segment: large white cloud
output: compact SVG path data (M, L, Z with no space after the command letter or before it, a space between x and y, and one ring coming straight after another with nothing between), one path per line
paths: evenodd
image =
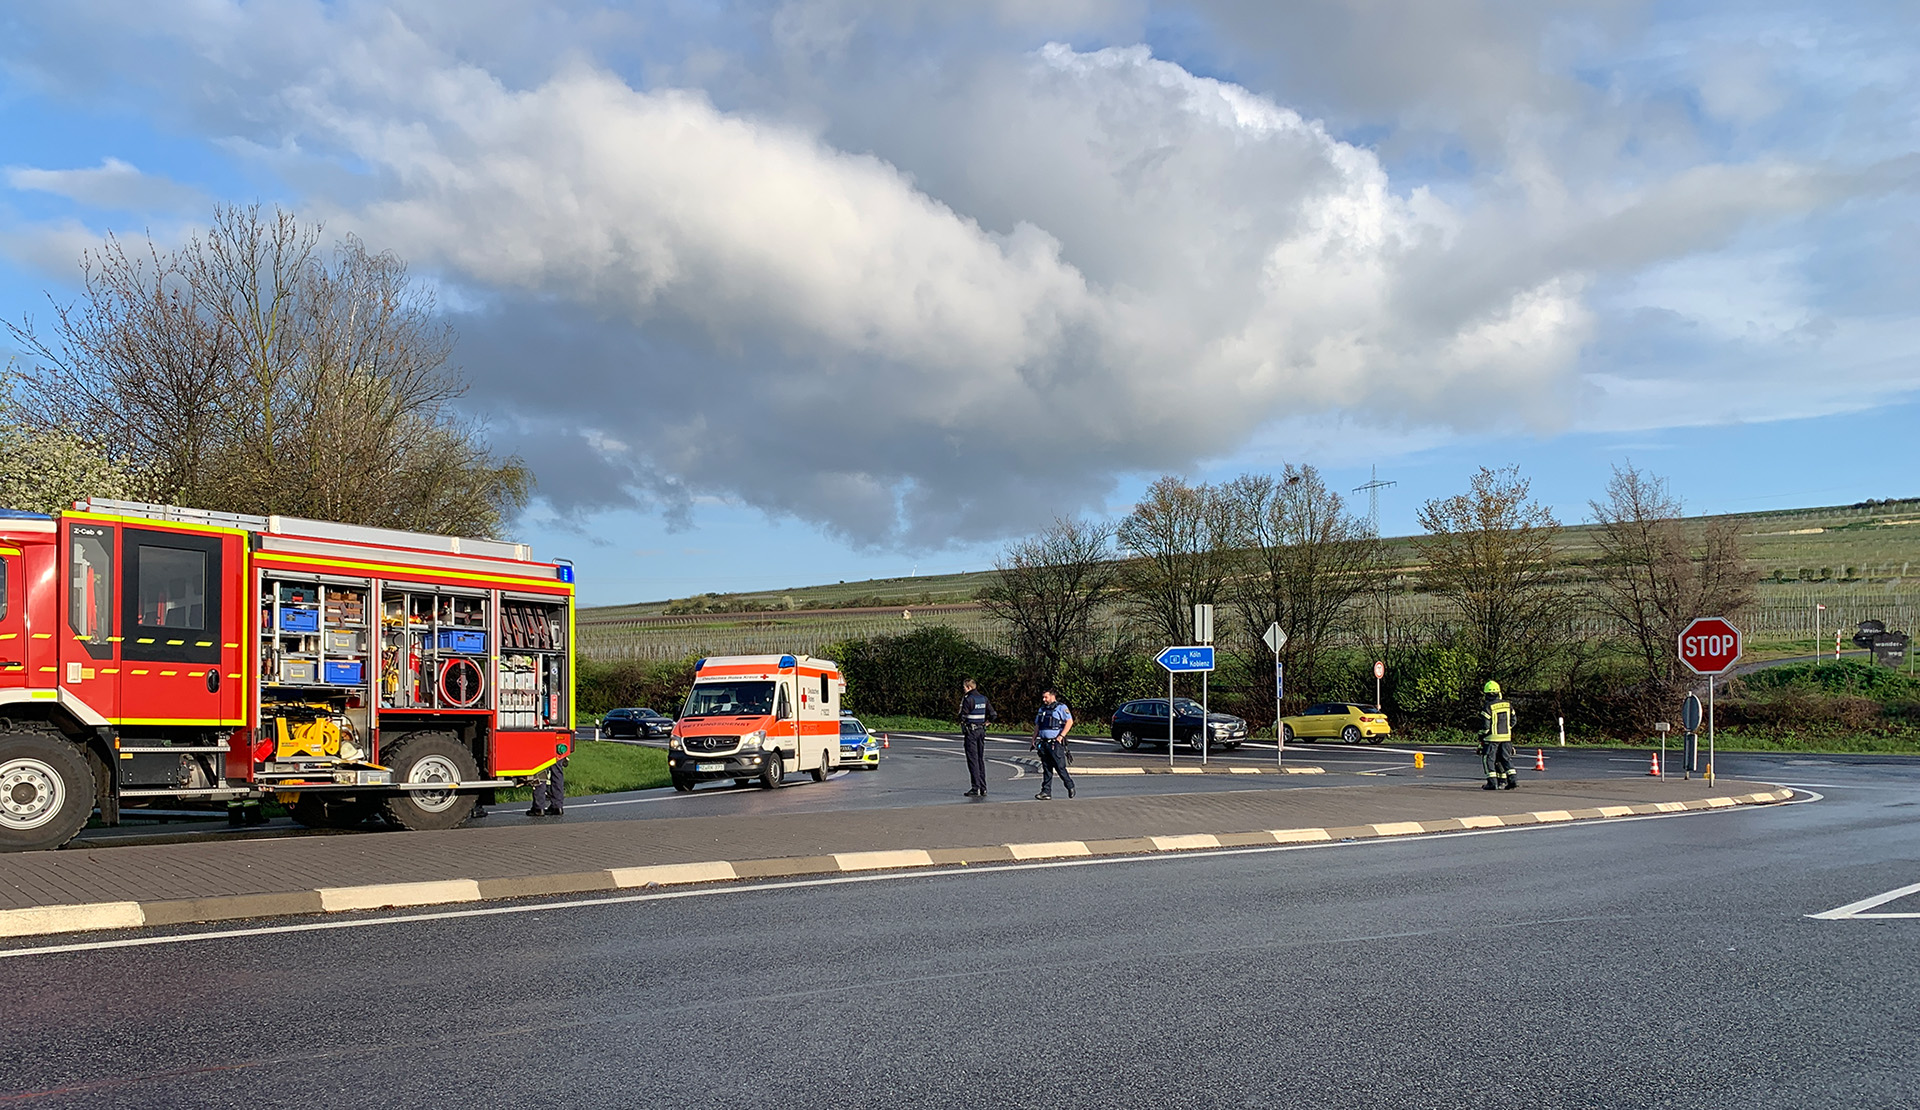
M779 0L688 30L699 6L612 15L593 4L210 0L167 8L119 0L75 0L19 19L33 46L0 61L69 91L112 68L166 90L153 110L281 170L312 211L401 253L457 288L473 402L539 467L543 492L564 508L648 501L674 509L714 493L817 522L861 543L924 545L1009 533L1098 500L1118 476L1222 458L1320 413L1430 439L1451 430L1647 425L1658 399L1726 392L1742 347L1714 322L1766 312L1768 337L1849 336L1852 352L1900 327L1827 326L1788 279L1707 299L1663 293L1665 275L1740 271L1743 254L1726 251L1757 221L1793 219L1860 193L1860 175L1774 155L1716 159L1659 93L1642 94L1630 64L1602 79L1574 71L1652 18L1645 5L1604 0L1441 0L1402 19L1395 6L1330 0L1287 6L1202 0L1176 14L1213 29L1215 52L1281 95L1203 77L1140 46L1075 49L1036 36L1133 43L1158 19L1143 0L975 7L868 0ZM1743 127L1767 127L1777 65L1743 56L1699 68L1708 110ZM1807 394L1781 360L1738 415L1763 419L1804 408ZM74 189L121 182L109 164L40 183ZM1447 162L1430 193L1387 166ZM1328 127L1379 130L1378 150L1339 139ZM1714 332L1718 349L1677 354L1692 332ZM1906 378L1869 367L1854 375L1885 390ZM1654 42L1641 69L1677 65Z
M1409 275L1440 274L1458 235L1454 214L1423 192L1397 193L1373 155L1245 89L1196 76L1137 47L1081 53L1055 44L994 72L1005 83L979 101L973 133L955 138L963 155L1006 171L973 187L1022 217L994 229L934 198L885 160L846 153L791 125L722 111L696 91L638 91L608 72L580 64L531 89L511 90L478 68L450 65L408 81L404 104L338 66L303 100L310 124L378 172L385 196L341 214L375 241L518 300L557 299L582 310L610 335L564 366L542 368L545 414L529 429L576 429L641 487L723 492L818 520L860 541L929 543L1027 525L1098 494L1119 470L1179 465L1230 450L1269 418L1299 409L1341 406L1427 420L1480 415L1465 399L1490 386L1523 398L1546 421L1588 324L1577 282L1556 273L1409 321ZM643 357L614 356L623 329ZM657 351L660 335L674 335L675 357Z

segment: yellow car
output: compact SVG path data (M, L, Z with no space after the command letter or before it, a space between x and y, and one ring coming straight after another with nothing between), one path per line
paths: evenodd
M1378 744L1392 732L1387 717L1380 708L1345 702L1312 703L1302 714L1281 718L1284 740L1310 742L1323 738L1338 738L1349 744L1362 742Z

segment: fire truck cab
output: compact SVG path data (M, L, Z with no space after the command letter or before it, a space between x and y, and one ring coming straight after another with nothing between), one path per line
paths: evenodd
M309 826L351 826L377 814L406 829L450 828L468 819L482 791L514 785L552 765L573 746L572 567L535 561L525 545L332 523L93 499L54 516L0 510L0 851L59 847L79 831L96 809L112 825L126 808L276 797Z
M819 782L841 765L839 709L845 698L845 683L835 662L802 655L756 655L706 658L696 664L693 685L669 741L669 770L673 787L687 793L700 781L729 778L744 786L756 780L769 789L781 786L788 772L806 771Z

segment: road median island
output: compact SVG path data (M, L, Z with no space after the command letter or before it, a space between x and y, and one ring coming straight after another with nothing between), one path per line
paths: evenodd
M1610 780L1543 781L1496 797L1453 783L1097 798L1042 804L1020 801L756 816L691 817L336 837L138 846L0 856L0 938L165 925L683 886L702 883L1363 840L1779 803L1793 791L1751 782L1659 782Z

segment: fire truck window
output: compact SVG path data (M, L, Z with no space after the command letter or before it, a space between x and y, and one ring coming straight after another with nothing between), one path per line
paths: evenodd
M92 645L106 645L111 634L112 586L112 554L104 529L83 529L76 527L72 538L70 569L69 625L72 633Z
M182 629L198 631L206 629L206 553L141 544L138 548L139 625L148 628Z

